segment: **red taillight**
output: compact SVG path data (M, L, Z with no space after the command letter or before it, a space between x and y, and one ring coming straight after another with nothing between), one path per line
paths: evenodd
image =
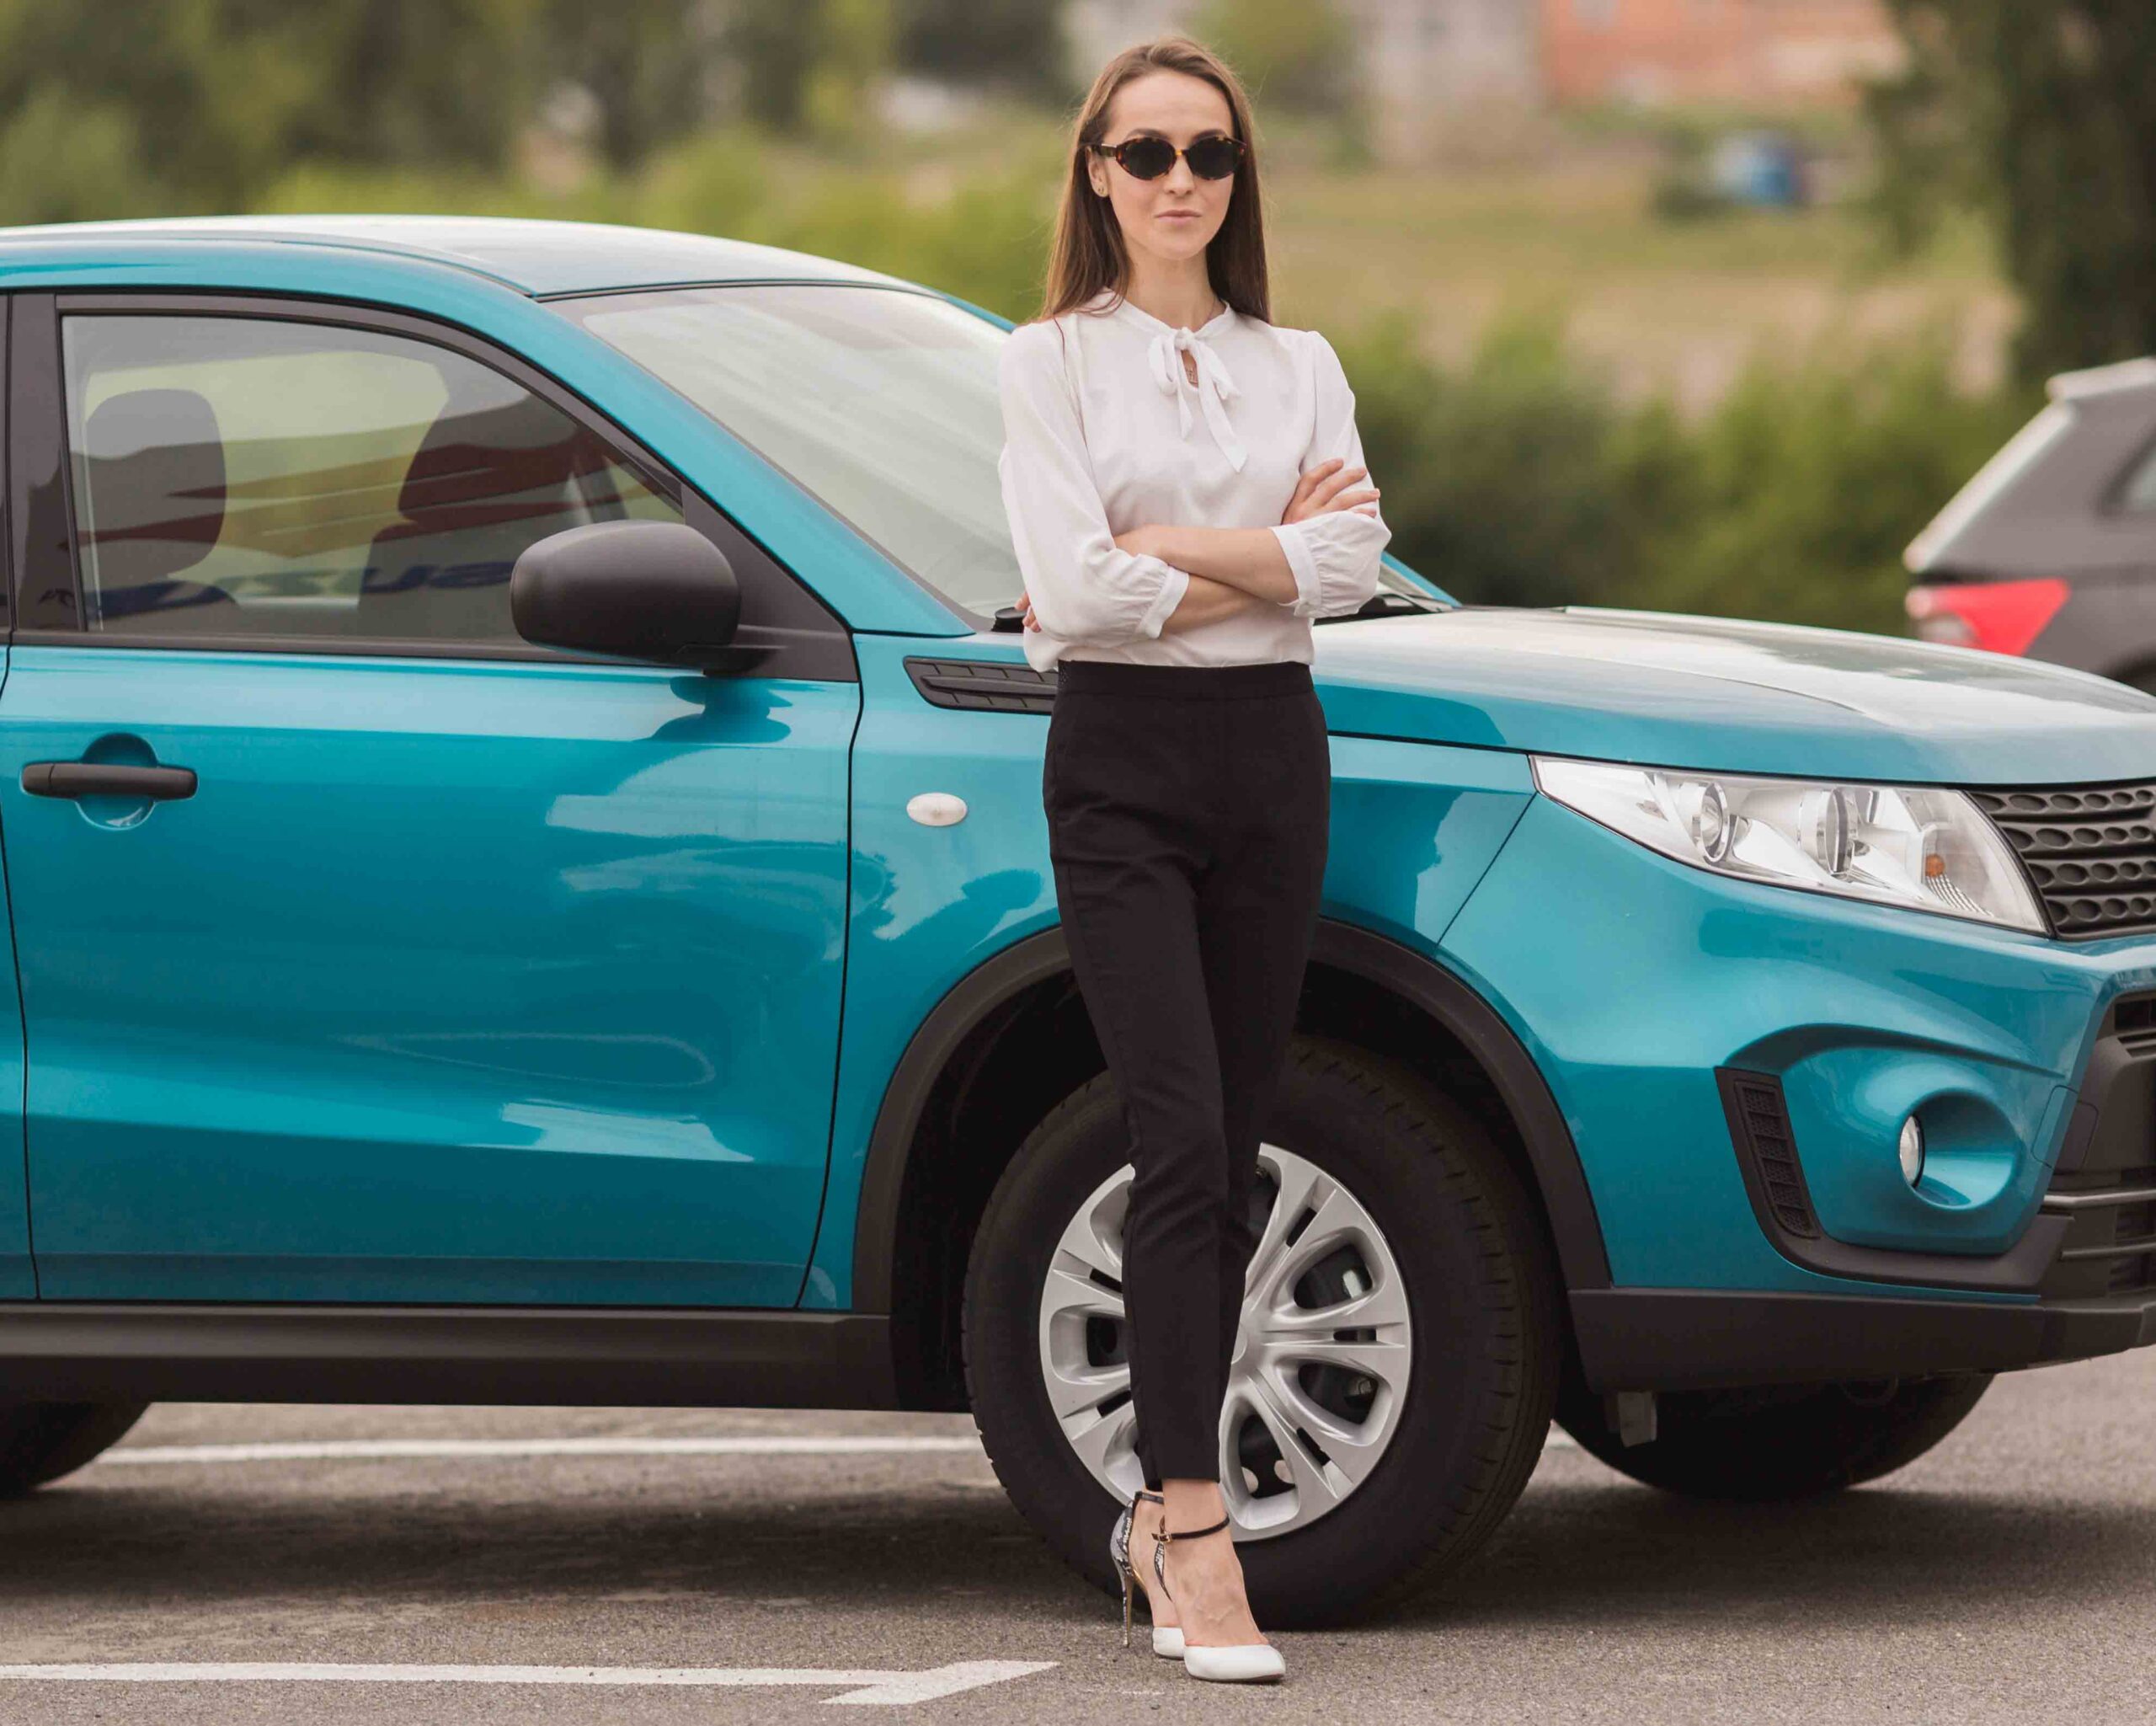
M2010 655L2023 655L2063 604L2069 590L2068 583L2056 578L2006 582L1919 585L1908 591L1905 607L1921 639Z

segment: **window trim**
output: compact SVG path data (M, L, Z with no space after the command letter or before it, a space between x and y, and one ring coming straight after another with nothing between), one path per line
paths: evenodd
M584 396L512 350L469 327L404 309L311 295L157 289L13 294L4 354L9 430L8 514L17 520L9 639L15 643L195 652L242 652L631 666L679 675L686 667L546 647L390 638L282 637L86 629L82 622L80 568L67 440L61 319L69 316L214 316L311 323L389 334L441 348L494 371L589 430L626 468L725 553L743 589L744 617L753 592L777 622L744 624L740 641L770 649L747 675L859 681L850 628L825 602L721 509Z

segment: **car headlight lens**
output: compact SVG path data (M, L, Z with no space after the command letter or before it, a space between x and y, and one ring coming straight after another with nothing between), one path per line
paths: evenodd
M1537 787L1551 798L1672 858L1727 876L1985 921L2043 934L2048 927L2010 847L1987 817L1962 793L1949 790L1684 772L1559 757L1529 756Z

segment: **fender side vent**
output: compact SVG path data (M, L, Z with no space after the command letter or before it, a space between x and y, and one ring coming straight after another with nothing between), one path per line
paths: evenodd
M1043 674L1027 664L995 660L907 656L903 664L921 696L934 705L947 708L1044 713L1051 713L1057 682L1053 672Z
M1780 1082L1776 1075L1719 1066L1715 1070L1737 1158L1755 1201L1786 1234L1806 1239L1819 1239L1820 1232L1798 1157Z

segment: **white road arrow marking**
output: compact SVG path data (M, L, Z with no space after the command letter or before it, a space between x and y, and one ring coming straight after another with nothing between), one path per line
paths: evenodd
M198 1683L204 1682L344 1682L731 1687L783 1686L845 1686L845 1693L822 1699L832 1704L912 1704L1019 1678L1054 1667L1055 1662L976 1660L915 1670L865 1669L613 1668L563 1666L472 1666L275 1663L54 1665L0 1665L0 1681L50 1682Z
M109 1450L94 1460L100 1465L212 1464L317 1460L730 1455L810 1456L904 1453L984 1454L975 1437L889 1437L870 1436L793 1437L770 1436L607 1437L482 1440L357 1440L181 1445L133 1445Z

